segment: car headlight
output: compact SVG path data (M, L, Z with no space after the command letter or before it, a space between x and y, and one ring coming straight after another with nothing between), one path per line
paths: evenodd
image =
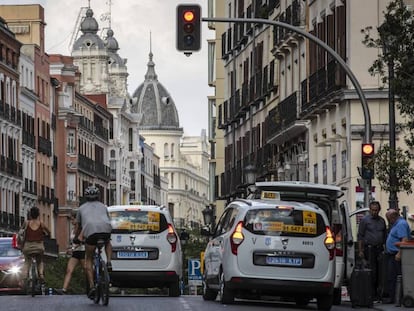
M7 274L17 274L21 272L22 267L20 266L11 266L10 268L5 271L3 271Z

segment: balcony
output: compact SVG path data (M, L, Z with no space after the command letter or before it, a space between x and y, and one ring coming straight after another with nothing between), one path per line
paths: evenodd
M109 137L109 130L106 128L101 124L96 124L95 127L95 134L106 141L108 141Z
M78 154L78 168L92 175L95 175L95 168L94 161L91 159L81 154Z
M326 109L330 109L331 105L338 101L341 95L341 89L346 87L346 75L343 69L339 66L335 60L331 60L326 67L321 68L317 71L309 76L309 78L301 82L302 95L301 116L303 118L308 118L312 119Z
M266 122L268 138L268 143L282 143L285 136L293 137L299 134L306 130L305 122L300 120L298 117L299 99L301 99L298 92L294 92L289 96L279 103L279 105L270 111L268 117L266 118Z
M50 140L47 139L40 136L38 136L38 150L39 152L44 154L50 157L52 153L51 145L52 145Z
M97 176L98 177L106 181L109 181L111 177L110 170L110 168L102 163L97 161L94 161L96 174Z

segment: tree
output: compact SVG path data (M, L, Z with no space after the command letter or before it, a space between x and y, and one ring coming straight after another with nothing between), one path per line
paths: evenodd
M414 147L414 105L412 104L414 101L414 17L412 12L408 10L403 0L396 0L390 2L384 15L384 22L377 28L378 38L371 37L371 33L372 27L367 27L361 31L365 34L363 42L367 47L378 48L382 53L379 54L377 59L369 69L371 75L379 75L384 84L388 83L392 85L395 94L398 98L397 107L402 115L406 118L406 123L400 125L406 132L406 142L409 146ZM394 64L394 77L390 82L387 73L387 69L390 62Z
M374 158L374 162L376 175L382 189L389 192L393 191L398 192L404 191L408 194L412 193L411 182L414 178L414 170L410 168L410 164L411 156L408 150L403 151L401 148L397 148L394 152L395 152L395 160L393 164L390 160L391 149L388 145L384 145L376 154ZM390 176L390 171L393 166L396 174L397 184L395 185L395 189L391 189Z
M407 8L403 0L394 0L389 3L384 14L384 22L376 29L378 34L374 39L371 35L372 27L367 27L361 31L364 35L363 43L368 47L373 48L377 48L380 52L377 58L369 69L370 75L380 75L382 83L387 84L392 87L395 95L398 99L397 103L397 107L404 118L406 122L398 125L404 132L405 141L409 147L414 147L414 104L414 61L414 18L412 13ZM411 187L412 187L411 181L414 176L414 171L410 166L410 161L412 157L409 151L403 151L400 147L393 151L388 145L384 145L378 151L374 158L375 174L383 190L388 191L412 193ZM390 172L393 168L397 180L395 185L391 186L390 179ZM388 76L388 68L391 63L393 70L394 76L391 80Z

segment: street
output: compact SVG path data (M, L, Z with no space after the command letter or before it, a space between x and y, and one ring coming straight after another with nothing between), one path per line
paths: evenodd
M106 308L103 310L141 311L158 311L162 310L175 311L215 311L219 310L234 311L244 311L289 310L293 311L298 310L317 310L315 303L310 303L307 308L299 309L292 304L278 302L238 301L233 305L223 305L217 302L204 301L201 296L189 296L185 295L177 298L173 298L164 296L123 296L111 297L108 307L95 305L92 301L83 296L77 295L51 296L38 296L34 297L19 295L1 295L0 300L1 310L18 311L24 310L37 311L50 311L54 310L69 311L77 310L78 311L91 310L91 307L98 308ZM392 305L375 304L373 309L358 308L357 310L401 310L406 308ZM347 310L353 310L349 302L345 302L340 306L335 306L330 310L334 311Z

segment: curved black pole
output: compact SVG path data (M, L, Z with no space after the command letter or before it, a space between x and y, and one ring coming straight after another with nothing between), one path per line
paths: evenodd
M303 36L312 41L327 51L340 65L343 68L350 79L360 99L364 115L365 125L365 132L363 138L363 143L372 143L371 126L371 121L369 109L367 102L361 87L358 81L353 73L343 59L329 46L318 38L311 34L295 26L285 23L277 21L271 21L266 19L246 18L216 18L202 18L202 21L213 22L223 22L246 23L266 24L288 29ZM365 207L368 207L370 199L371 189L371 180L364 180L364 203Z
M343 59L330 47L325 43L318 38L311 34L295 26L285 23L277 21L271 21L266 19L246 18L204 18L203 16L202 21L215 22L226 22L245 23L249 23L266 24L276 26L283 28L288 29L301 35L305 37L314 42L326 50L329 54L335 58L335 59L345 71L352 83L359 97L361 102L364 115L365 125L365 132L363 138L363 143L371 143L372 138L371 131L371 121L369 109L367 102L361 87L358 81L353 73Z

